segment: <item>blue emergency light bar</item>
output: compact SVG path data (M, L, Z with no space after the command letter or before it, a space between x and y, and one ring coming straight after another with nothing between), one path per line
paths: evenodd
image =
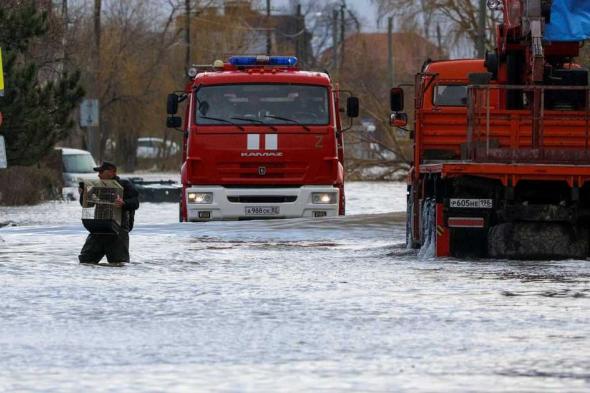
M233 56L229 58L229 63L235 66L259 66L263 65L280 66L295 66L297 62L297 58L293 56Z

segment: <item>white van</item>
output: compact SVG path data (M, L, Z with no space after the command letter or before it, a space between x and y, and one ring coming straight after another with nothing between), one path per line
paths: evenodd
M97 173L93 170L97 165L89 151L84 150L60 147L56 147L55 149L61 156L64 186L62 190L62 196L68 200L77 200L79 196L78 189L80 183L87 179L97 180Z
M175 142L168 140L165 143L164 139L155 137L139 137L137 140L137 147L136 156L139 158L155 158L173 156L180 152L180 147Z

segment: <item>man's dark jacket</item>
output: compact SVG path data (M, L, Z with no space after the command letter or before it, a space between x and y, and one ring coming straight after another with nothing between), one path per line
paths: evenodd
M134 218L135 210L139 208L139 194L131 181L116 176L112 179L117 181L123 188L123 198L124 204L122 208L122 214L121 227L129 231L133 229L134 222ZM80 194L80 203L82 206L83 200L83 194Z

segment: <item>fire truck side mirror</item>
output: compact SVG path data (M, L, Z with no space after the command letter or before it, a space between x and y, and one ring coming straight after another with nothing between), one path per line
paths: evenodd
M392 112L398 112L403 111L404 107L404 93L402 88L397 87L390 89L390 108Z
M359 99L356 97L348 97L347 100L347 105L346 112L347 116L351 118L355 118L359 116Z
M390 125L396 127L404 127L407 125L408 121L408 117L406 113L399 112L391 114L390 119Z
M179 97L175 94L171 93L173 94L168 94L167 99L167 114L171 115L175 115L177 113L178 109Z
M181 117L177 116L168 116L166 122L166 126L169 128L180 128L182 124L182 120Z

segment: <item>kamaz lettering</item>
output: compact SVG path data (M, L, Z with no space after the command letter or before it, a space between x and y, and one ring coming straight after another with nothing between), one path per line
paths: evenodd
M283 152L242 152L240 157L283 157Z

